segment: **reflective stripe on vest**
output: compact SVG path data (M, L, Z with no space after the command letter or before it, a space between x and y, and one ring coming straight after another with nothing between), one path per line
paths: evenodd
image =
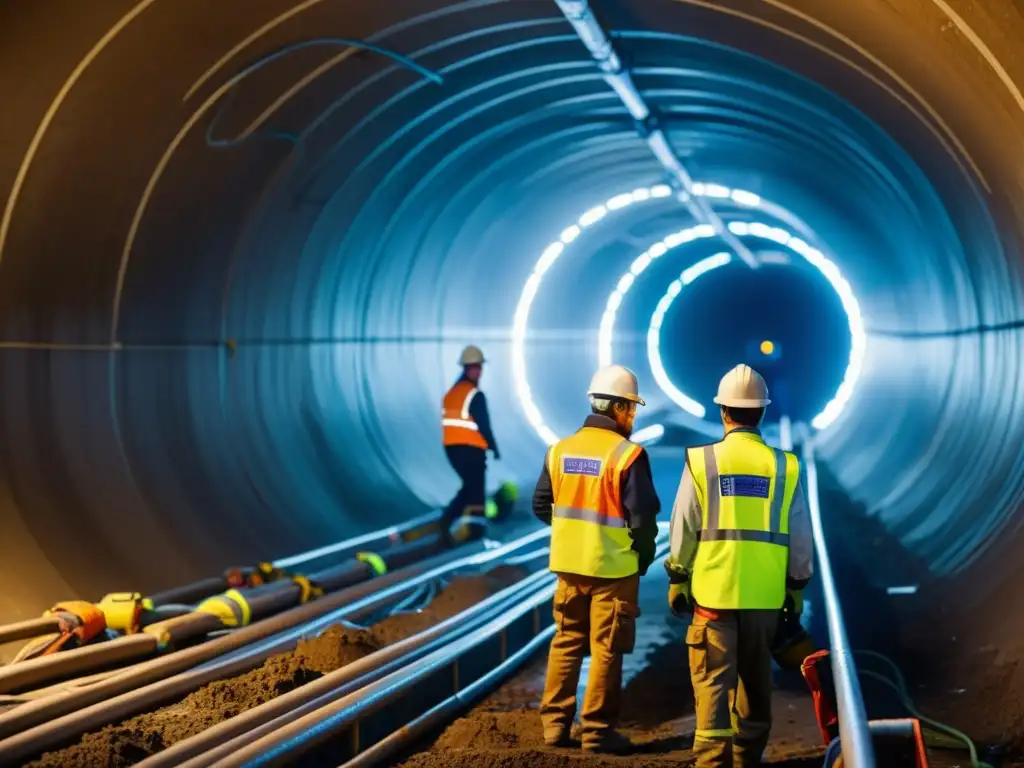
M789 513L799 474L799 463L794 455L767 446L757 433L732 432L720 443L687 450L687 459L702 509L702 522L692 580L692 596L698 604L711 609L780 609L784 603L789 539Z
M621 477L641 453L642 448L610 430L587 427L550 447L546 460L553 492L550 570L602 578L619 578L635 574L638 570L638 555L632 548L632 538L622 511L620 488Z
M465 445L484 449L488 448L487 442L480 433L479 428L470 413L470 406L479 389L471 382L462 379L454 385L445 396L443 403L442 425L443 429L443 442L445 446Z

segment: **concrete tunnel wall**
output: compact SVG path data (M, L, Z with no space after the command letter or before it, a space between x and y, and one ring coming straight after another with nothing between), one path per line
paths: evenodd
M40 0L0 11L0 94L2 98L0 296L3 349L0 622L25 617L68 595L166 587L237 564L291 553L409 517L445 500L456 484L437 445L437 407L463 343L479 341L493 360L484 380L503 453L499 476L532 482L543 450L515 394L509 339L519 294L542 250L579 214L613 195L662 182L661 170L551 0L363 3L275 0L110 0L99 7L70 0ZM1024 24L1007 1L957 9L924 0L848 3L645 0L627 3L596 3L695 178L754 191L806 222L855 288L871 335L859 387L840 420L823 434L823 454L844 486L941 575L970 569L975 584L997 586L1024 574L997 549L1021 541L1021 331L910 338L901 335L996 325L1020 319L1024 101L1017 90L1024 64L1008 55ZM547 279L531 316L527 357L535 399L556 432L574 428L596 354L596 331L605 299L628 262L615 264L623 241L652 243L688 222L678 203L668 199L616 213L581 236ZM327 44L302 48L254 71L224 98L233 75L284 45L324 37L363 39L407 56L444 78L440 85L382 55ZM616 351L662 408L641 347L626 345Z

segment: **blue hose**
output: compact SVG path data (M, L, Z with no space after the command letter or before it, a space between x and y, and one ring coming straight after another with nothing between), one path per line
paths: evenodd
M841 742L839 737L835 737L830 743L825 754L824 761L824 768L832 768L835 762L841 754Z

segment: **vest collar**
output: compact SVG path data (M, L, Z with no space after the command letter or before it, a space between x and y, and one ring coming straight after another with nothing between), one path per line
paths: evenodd
M762 435L759 429L742 427L731 430L725 434L724 440L732 439L737 440L745 440L760 443L764 443Z
M614 432L621 435L622 434L615 420L609 417L599 414L590 414L585 420L582 428L593 428L602 429Z

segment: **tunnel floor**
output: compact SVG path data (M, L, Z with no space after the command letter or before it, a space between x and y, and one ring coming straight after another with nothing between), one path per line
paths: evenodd
M912 699L922 713L967 733L978 743L981 759L1004 768L1024 767L1024 687L1017 686L1022 673L1005 649L972 641L981 626L958 617L953 607L959 598L941 583L932 583L924 566L856 502L824 465L819 465L820 495L827 541L852 647L889 656L907 677ZM637 651L626 659L622 729L638 746L631 756L586 756L578 749L554 749L544 746L537 707L543 689L546 654L540 655L519 674L435 738L404 757L403 768L512 766L629 765L682 765L692 763L693 705L684 641L686 622L672 617L666 606L667 580L658 563L642 581ZM824 752L809 692L799 674L776 671L772 738L764 759L773 765L820 765ZM652 468L663 507L660 519L668 519L678 477L678 461L660 458L652 451ZM819 648L829 647L820 584L816 578L806 592L805 622ZM904 717L907 712L884 685L864 679L864 694L872 717ZM971 766L966 749L929 743L930 768ZM888 586L917 585L918 591L910 596L888 595ZM1008 615L1004 635L1009 643L1017 617ZM860 668L878 670L878 665L859 658Z
M585 756L579 748L555 749L544 746L538 706L544 683L546 655L541 654L520 673L442 733L437 739L406 758L402 768L482 768L486 766L554 768L571 765L602 766L661 766L690 765L693 761L690 750L694 731L693 700L684 641L686 621L672 618L665 600L668 582L659 563L654 566L641 585L641 617L637 624L637 650L625 659L621 731L631 737L637 749L629 756ZM788 685L778 690L773 700L774 734L765 759L774 765L819 767L825 751L816 725L810 693Z

